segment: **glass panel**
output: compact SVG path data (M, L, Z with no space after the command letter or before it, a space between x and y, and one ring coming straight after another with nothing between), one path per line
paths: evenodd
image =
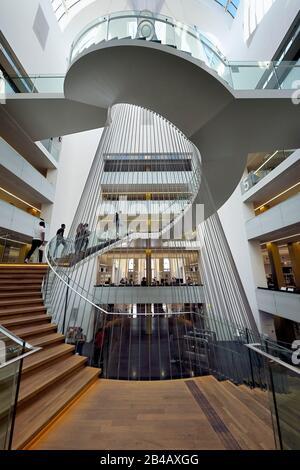
M63 93L64 87L64 76L37 76L34 80L35 92L44 93Z
M279 64L275 64L275 69L278 81L279 81L281 89L299 89L300 85L300 65L298 62L297 64L290 62L282 62Z
M17 361L0 369L0 450L6 450L9 448L9 444L13 421L14 409L15 404L17 387L20 370L20 361Z
M108 40L115 38L121 39L129 37L133 39L137 37L137 18L125 17L127 18L115 18L109 20L108 29Z
M202 44L198 36L193 34L186 29L180 26L175 26L175 35L176 45L178 49L189 53L195 58L205 61L206 57L203 48Z
M290 156L294 153L294 150L281 151L277 151L266 155L265 160L256 171L252 171L242 180L241 185L242 193L244 194L255 185L276 168Z
M268 361L269 375L269 379L270 383L269 390L272 406L273 422L277 422L278 427L277 432L277 444L280 449L280 440L283 450L300 450L300 435L299 431L300 415L300 375L285 367L272 361Z
M234 89L241 90L248 90L270 88L275 89L279 87L274 68L272 63L243 63L245 64L231 62L230 65L232 77L232 81Z

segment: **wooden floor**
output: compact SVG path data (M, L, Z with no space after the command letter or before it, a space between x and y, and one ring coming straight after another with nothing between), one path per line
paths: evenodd
M268 410L266 393L249 390L245 387L238 387L228 382L218 382L212 376L194 379L159 382L132 382L99 380L58 419L29 449L35 450L65 449L130 450L136 449L149 450L225 450L255 449L264 450L275 448L270 415Z

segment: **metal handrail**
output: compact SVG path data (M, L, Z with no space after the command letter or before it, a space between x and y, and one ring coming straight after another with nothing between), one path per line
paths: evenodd
M23 348L29 349L30 350L25 353L1 364L0 365L0 369L1 369L15 362L19 361L28 356L42 349L39 347L34 347L28 343L16 336L0 324L0 332L5 336L12 340L16 343Z
M262 346L258 343L252 343L250 344L245 344L246 347L267 358L290 370L298 375L300 375L300 369L291 365L272 355L266 352L261 350L258 346Z

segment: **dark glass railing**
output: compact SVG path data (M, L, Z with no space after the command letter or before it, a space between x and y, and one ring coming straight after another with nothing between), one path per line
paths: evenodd
M11 449L16 411L21 375L23 358L39 350L41 348L34 348L29 344L14 335L4 327L0 326L0 450L6 450Z
M275 352L275 347L268 346L264 346L260 344L249 344L247 346L251 352L262 360L264 365L270 404L277 448L284 450L300 450L300 430L299 426L300 418L300 373L298 355L297 350L294 354L294 362L299 366L292 365L281 358Z

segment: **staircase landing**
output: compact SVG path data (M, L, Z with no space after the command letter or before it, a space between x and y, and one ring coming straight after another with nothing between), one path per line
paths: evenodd
M210 376L185 380L145 382L127 382L102 379L96 383L29 448L33 450L48 450L55 449L62 450L73 449L84 450L88 449L107 450L127 449L154 450L238 450L242 449L261 450L275 449L270 415L267 405L267 394L259 391L252 391L241 387L237 387L228 382L219 382Z

